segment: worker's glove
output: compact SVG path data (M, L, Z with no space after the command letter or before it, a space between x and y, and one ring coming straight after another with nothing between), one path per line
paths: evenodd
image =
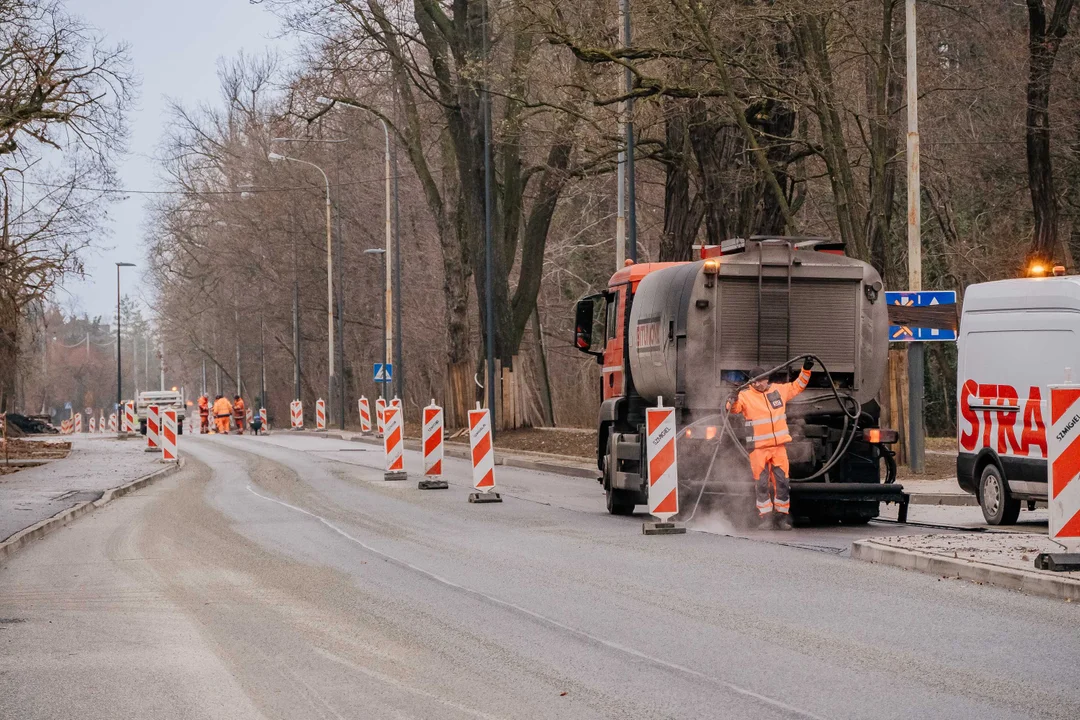
M813 358L807 356L804 360L802 367L805 370L809 370L813 367L814 363Z

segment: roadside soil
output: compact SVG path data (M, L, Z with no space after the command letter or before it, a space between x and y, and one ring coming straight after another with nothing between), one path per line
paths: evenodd
M6 455L11 459L60 459L66 457L71 449L71 442L66 441L62 442L37 441L13 438L8 438L6 442ZM4 441L0 441L0 459L3 459L5 450Z

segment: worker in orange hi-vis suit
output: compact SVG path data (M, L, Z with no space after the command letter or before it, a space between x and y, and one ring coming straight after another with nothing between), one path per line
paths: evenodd
M749 455L756 493L756 504L763 529L775 527L784 530L791 530L789 464L785 445L792 440L786 421L786 403L806 389L811 376L812 358L806 358L798 378L790 383L772 385L762 368L757 366L751 372L752 381L750 387L740 392L735 400L728 403L728 411L742 415L753 431L753 448Z
M246 409L244 401L240 395L236 395L232 406L233 410L233 418L238 434L242 435L244 433L246 418Z
M229 430L229 425L232 412L232 406L224 396L217 395L213 407L213 411L218 434L228 434Z
M210 410L209 399L205 394L199 397L198 402L200 421L200 434L206 434L210 431L209 424L209 416Z

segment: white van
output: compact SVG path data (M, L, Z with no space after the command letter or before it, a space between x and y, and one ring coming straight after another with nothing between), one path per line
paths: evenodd
M958 449L957 471L959 486L978 497L986 521L991 525L1014 524L1024 501L1033 510L1036 501L1047 500L1047 443L1045 429L1049 416L1048 385L1080 380L1080 275L1006 280L970 285L965 292L960 328L957 365Z

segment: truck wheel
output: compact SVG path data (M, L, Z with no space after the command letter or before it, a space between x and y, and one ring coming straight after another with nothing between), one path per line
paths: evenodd
M619 516L627 516L632 515L636 505L635 500L636 494L631 491L609 487L606 492L606 506L609 514Z
M1012 498L1009 493L1002 473L998 467L992 463L984 468L980 478L978 495L982 512L987 523L991 525L1010 525L1016 523L1020 510L1020 501Z

